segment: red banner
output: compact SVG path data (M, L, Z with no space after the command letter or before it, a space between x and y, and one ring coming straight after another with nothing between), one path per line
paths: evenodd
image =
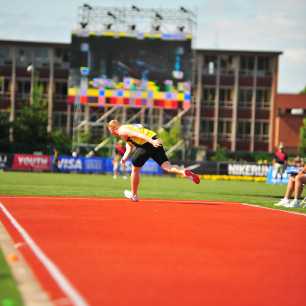
M22 154L15 154L14 156L12 168L14 170L43 171L48 170L48 172L51 168L51 160L50 156L46 155L42 155Z

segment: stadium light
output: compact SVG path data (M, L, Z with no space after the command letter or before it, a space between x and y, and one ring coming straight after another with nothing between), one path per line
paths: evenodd
M84 2L83 7L88 9L91 10L94 8L88 4L85 3Z
M180 9L182 12L187 13L189 12L187 9L181 6Z
M157 25L152 28L156 31L160 31L160 25Z
M136 25L135 24L131 24L133 25L130 25L130 29L133 31L137 30L136 29Z
M87 27L88 23L89 22L80 22L80 24L83 30L84 29Z
M107 30L110 30L112 26L112 24L107 24L106 26Z
M185 26L179 26L178 29L180 32L183 32L185 28Z
M133 5L132 6L132 10L134 10L138 12L140 12L140 10L137 6Z
M108 11L107 14L109 16L115 19L117 18L114 14Z
M155 15L155 17L161 20L164 18L160 15L160 14L156 12Z

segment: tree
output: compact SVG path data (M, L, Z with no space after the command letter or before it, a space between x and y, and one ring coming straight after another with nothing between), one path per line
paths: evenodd
M55 148L61 153L59 154L70 154L71 152L71 138L65 133L62 130L58 129L51 132L51 145Z
M159 136L162 141L163 145L166 149L169 149L175 145L179 143L178 142L182 140L182 130L181 121L177 119L169 130L163 129L159 132ZM180 146L180 149L177 148L168 155L169 156L173 159L180 159L182 158L181 153L183 152L179 151L181 148Z
M163 130L159 132L159 136L161 139L163 143L164 147L169 148L176 144L176 143L182 139L182 132L181 121L177 119L169 130L163 129Z
M38 150L48 153L50 149L48 145L50 141L50 138L47 132L47 103L45 99L43 99L43 88L38 84L34 84L32 101L32 105L25 104L22 108L16 119L14 123L14 138L15 146L18 151L30 152Z
M302 91L300 91L300 94L306 94L306 85Z
M7 148L9 141L9 129L10 125L9 120L9 113L5 112L0 112L0 145L1 151L7 150Z
M217 149L211 158L212 161L227 161L229 159L229 155L226 149L222 147L218 146Z
M304 119L303 120L303 124L301 128L300 129L300 144L299 149L301 156L305 156L306 154L306 118Z

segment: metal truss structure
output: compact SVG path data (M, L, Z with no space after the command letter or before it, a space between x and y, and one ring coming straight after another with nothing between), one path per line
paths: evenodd
M107 35L122 37L132 37L138 39L150 37L168 40L177 40L194 39L194 34L196 26L196 14L190 10L183 7L176 9L163 9L141 8L134 6L128 7L99 7L84 4L79 8L77 25L73 32L74 35L85 37L92 35ZM80 134L90 130L93 134L99 134L103 140L99 147L112 145L105 123L111 119L115 118L123 122L128 123L138 122L144 124L152 129L159 130L163 128L169 129L176 120L181 120L184 127L184 140L188 139L188 145L190 145L193 137L191 134L193 130L194 119L194 99L192 99L190 110L184 110L170 111L163 109L148 109L144 107L136 109L114 106L105 108L100 114L98 119L92 121L91 114L97 110L90 110L90 105L80 106L79 97L76 97L78 103L74 104L73 119L73 145L74 149L79 147L93 147L93 144L84 144L81 140ZM87 77L81 78L80 91L87 87ZM181 141L171 149L169 153L182 147L185 144ZM194 71L192 67L192 75Z
M108 7L92 6L84 3L79 9L78 20L76 29L74 31L75 34L85 36L93 33L97 34L105 32L110 32L125 33L129 36L142 38L145 33L161 33L183 35L192 35L196 24L196 14L190 10L183 7L176 9L163 8L159 9L147 8L140 8L134 5L130 7Z

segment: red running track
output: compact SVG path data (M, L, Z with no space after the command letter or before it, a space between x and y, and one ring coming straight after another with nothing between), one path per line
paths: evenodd
M105 306L162 306L256 306L297 306L306 305L306 216L232 203L196 201L182 201L144 200L138 203L132 203L125 200L112 199L17 198L1 197L0 201L24 228L45 253L57 266L90 305ZM50 276L34 256L28 246L22 246L21 250L37 275L47 292L56 300L64 296ZM21 242L21 238L1 211L1 219L16 242Z

